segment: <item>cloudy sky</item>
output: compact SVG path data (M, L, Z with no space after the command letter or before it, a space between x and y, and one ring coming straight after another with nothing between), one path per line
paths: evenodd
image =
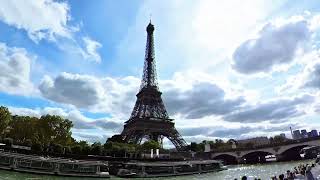
M176 127L188 142L193 141L234 138L241 139L256 136L272 136L284 132L289 136L289 128L320 129L320 6L317 0L300 1L296 0L258 1L214 1L210 0L192 1L169 0L157 1L112 1L102 0L92 1L14 0L2 0L0 6L0 104L8 107L13 114L36 116L47 114L56 114L72 120L74 124L73 135L76 139L104 142L106 138L122 130L123 122L129 118L139 86L142 73L146 35L145 29L151 17L155 28L155 44L158 75L160 89L163 93L163 99L171 117L175 119Z

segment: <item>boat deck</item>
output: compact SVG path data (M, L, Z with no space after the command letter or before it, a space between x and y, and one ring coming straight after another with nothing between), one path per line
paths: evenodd
M136 161L124 163L124 169L119 170L118 176L123 177L128 177L128 175L132 174L132 177L160 177L175 176L195 174L214 172L224 170L220 161L212 160L199 160L197 161L184 161L168 162L162 161L164 162L146 162Z

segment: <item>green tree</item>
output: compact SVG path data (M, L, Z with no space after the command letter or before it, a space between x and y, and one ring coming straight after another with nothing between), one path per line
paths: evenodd
M196 152L198 151L198 144L195 142L191 142L190 146L190 150Z
M107 141L104 145L104 153L108 155L122 157L120 156L124 156L127 153L133 153L138 151L138 149L141 150L143 149L136 148L140 145L131 144L127 143L121 143L117 142Z
M117 134L115 135L111 136L113 137L108 138L106 142L113 142L124 143L124 142L121 135Z
M64 147L65 151L64 154L72 154L72 151L70 146L66 146Z
M12 117L12 121L9 123L10 131L9 133L8 131L8 136L13 138L16 142L21 144L25 144L27 140L32 140L30 141L35 142L36 140L36 131L37 133L36 126L37 122L38 124L39 119L35 117L21 116L16 116L16 115Z
M41 117L38 124L37 122L37 129L38 133L37 134L39 141L43 144L47 144L52 142L63 145L67 145L71 144L72 141L71 136L71 129L73 125L71 121L67 119L65 119L59 116L51 115L46 115Z
M81 148L82 150L82 155L87 155L91 153L91 148L87 141L84 141L82 140L77 143Z
M63 146L59 144L52 144L52 147L53 153L59 154L63 154L63 150L64 152L63 147Z
M141 148L144 150L159 149L160 149L160 146L158 142L153 140L149 140L151 141L147 141L143 143Z
M91 147L91 154L96 155L101 155L103 150L103 148L100 142L96 142L92 144Z
M38 142L34 142L31 147L31 150L35 153L42 153L43 151L43 146Z
M75 145L77 146L73 146L71 149L72 153L74 154L81 155L82 153L82 147L79 145Z
M281 144L281 143L285 142L286 139L283 137L279 135L275 135L277 136L274 136L273 141L273 143L277 144Z
M8 125L12 119L11 114L8 109L8 108L1 106L0 109L0 134L2 135L4 134L6 129L8 126Z

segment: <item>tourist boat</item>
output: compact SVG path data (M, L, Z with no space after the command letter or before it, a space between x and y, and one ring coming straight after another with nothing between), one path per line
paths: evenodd
M220 171L226 169L220 161L212 160L205 160L201 161L191 161L169 162L130 162L124 163L124 168L119 169L117 176L122 177L157 177L174 176L183 175L196 174L212 172Z
M63 158L55 158L30 155L21 154L8 152L0 152L0 169L11 170L20 172L24 172L41 174L54 175L66 176L89 177L109 177L108 166L107 162L95 161L75 160Z
M318 146L310 146L312 147L307 147L303 148L300 152L300 156L305 159L313 159L317 157L317 156L320 152L320 147Z

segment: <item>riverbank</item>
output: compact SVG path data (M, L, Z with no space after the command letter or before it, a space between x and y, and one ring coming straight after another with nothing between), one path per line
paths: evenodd
M260 178L264 180L268 180L273 176L277 176L283 173L287 170L297 166L300 164L305 164L310 163L315 161L313 160L301 160L303 161L282 162L278 162L265 164L249 165L234 165L228 166L228 170L217 172L205 174L195 175L182 176L161 178L148 178L151 180L186 180L190 179L194 180L198 179L209 180L232 180L235 178L239 179L244 175L251 177L255 177ZM10 171L6 171L0 170L1 175L0 179L11 180L15 180L20 179L24 180L28 179L47 180L83 180L83 178L69 177L48 176L44 175L40 175L24 173L19 173ZM123 180L123 179L111 176L111 180ZM103 179L97 178L101 180Z

